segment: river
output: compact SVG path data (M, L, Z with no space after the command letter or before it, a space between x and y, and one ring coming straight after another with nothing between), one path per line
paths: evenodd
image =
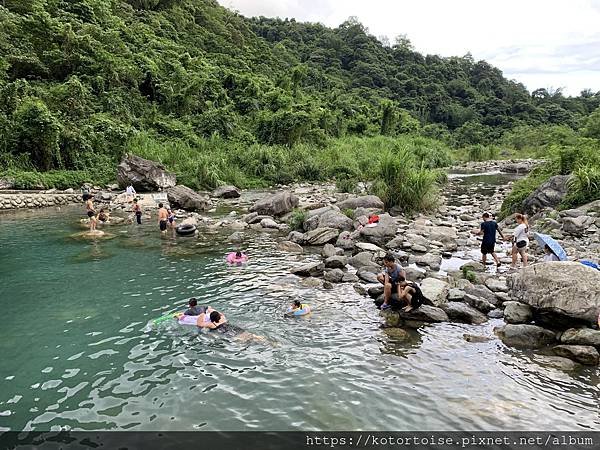
M317 255L294 256L275 250L275 234L247 232L248 266L231 268L225 264L226 234L207 234L198 239L159 236L154 222L113 228L115 239L92 242L73 239L69 236L77 231L82 208L75 206L0 214L0 303L4 316L0 330L0 430L416 430L599 429L599 381L597 368L570 374L539 364L532 353L509 348L497 340L480 343L465 342L463 333L492 336L492 327L503 323L497 319L481 326L448 323L429 325L414 331L408 339L393 329L381 329L378 313L370 299L358 295L349 284L336 285L333 290L303 288L288 272L291 267ZM226 313L231 322L262 339L254 339L181 327L171 322L149 327L151 319L181 308L192 295ZM314 313L309 318L283 319L283 313L293 297L313 306Z

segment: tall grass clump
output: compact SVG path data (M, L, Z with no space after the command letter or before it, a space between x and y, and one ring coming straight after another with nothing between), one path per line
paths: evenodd
M587 165L583 165L576 168L572 173L568 182L568 190L566 198L562 202L561 207L566 208L574 207L600 199L600 166Z
M427 210L433 208L436 204L438 199L440 175L437 171L426 168L421 162L420 166L415 160L414 156L405 149L396 153L388 152L382 155L375 178L375 182L372 189L374 193L380 197L387 207L398 207L407 212Z
M303 230L303 225L307 217L307 211L299 209L294 209L291 214L288 220L288 224L292 230Z

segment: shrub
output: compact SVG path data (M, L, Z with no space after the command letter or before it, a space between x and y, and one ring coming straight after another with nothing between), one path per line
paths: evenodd
M569 208L574 207L600 199L600 166L585 165L579 167L574 170L568 182L568 192L566 197L561 204L561 208Z
M472 270L471 268L467 267L463 267L462 270L463 278L467 280L472 283L475 283L477 280L476 275Z
M336 189L341 192L346 193L353 193L356 191L357 183L358 183L356 179L352 178L342 178L337 180L336 181Z
M292 230L303 230L303 224L307 217L307 211L299 209L294 209L292 212L288 221L288 224Z

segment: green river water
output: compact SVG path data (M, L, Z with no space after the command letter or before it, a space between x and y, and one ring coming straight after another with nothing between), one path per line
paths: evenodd
M497 320L484 325L436 324L415 331L408 342L392 330L381 329L379 316L370 299L357 295L349 284L326 290L301 287L288 268L317 256L292 256L275 250L276 235L249 232L245 246L252 258L246 267L227 267L222 256L229 250L224 235L211 234L196 238L160 237L154 222L113 228L115 239L92 242L72 239L82 208L74 207L0 214L0 302L3 317L0 327L0 430L364 430L422 430L599 429L599 380L597 368L570 374L538 364L532 354L508 348L497 340L477 344L464 341L463 333L490 335ZM231 322L267 340L260 341L181 327L169 322L157 327L148 327L149 320L180 308L191 295L225 312ZM288 300L298 297L315 308L311 318L283 319Z

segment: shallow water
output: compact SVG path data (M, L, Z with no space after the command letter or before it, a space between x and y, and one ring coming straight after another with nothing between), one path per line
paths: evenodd
M0 429L59 429L215 430L376 429L382 430L597 429L600 425L598 408L599 380L597 368L570 374L536 364L529 353L507 348L497 340L478 344L465 342L463 333L489 335L497 320L482 326L441 324L423 327L407 336L380 327L380 319L371 301L356 294L350 285L337 285L332 291L302 288L287 269L314 256L291 256L275 250L276 235L250 232L245 246L252 258L246 267L227 267L223 259L226 234L208 234L200 238L159 237L154 221L141 226L111 227L114 240L82 241L68 237L77 231L78 207L0 214L0 302L5 318L0 326ZM180 327L168 322L156 328L147 327L149 320L179 309L191 295L225 312L231 322L267 341ZM283 319L288 299L299 297L315 309L309 318Z

